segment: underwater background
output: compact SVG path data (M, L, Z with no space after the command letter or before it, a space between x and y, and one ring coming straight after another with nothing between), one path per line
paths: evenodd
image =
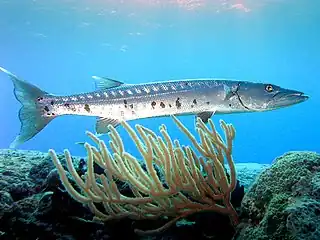
M243 162L271 163L274 158L288 151L305 150L320 152L319 134L320 80L320 33L319 29L320 17L320 1L314 0L234 0L188 1L180 0L172 1L134 0L130 1L102 0L58 0L52 1L23 0L0 0L0 65L22 78L48 92L59 95L91 91L94 89L92 75L109 77L128 83L138 83L170 79L197 78L203 77L226 78L272 83L287 88L299 90L310 96L308 101L291 107L269 112L212 116L215 123L221 118L235 126L237 133L234 150L234 159L236 163ZM73 155L84 155L84 149L75 143L81 141L86 141L85 130L94 131L95 118L76 116L64 116L56 119L35 137L18 148L45 151L52 148L59 152L68 147ZM7 148L19 132L20 126L18 115L20 104L14 97L12 84L5 74L0 73L0 148ZM166 124L170 134L187 144L187 139L177 128L170 117L130 121L131 125L138 123L156 131L161 124ZM178 117L189 129L193 129L194 116ZM132 154L137 153L132 141L127 141L126 146Z

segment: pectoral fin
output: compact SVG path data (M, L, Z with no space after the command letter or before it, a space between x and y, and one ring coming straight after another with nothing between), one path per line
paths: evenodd
M237 95L236 94L236 93L239 87L239 85L233 86L229 87L231 86L224 85L225 99L223 100L227 101L225 100L229 100Z

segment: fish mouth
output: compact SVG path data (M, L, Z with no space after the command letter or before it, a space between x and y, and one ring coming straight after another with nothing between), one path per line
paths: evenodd
M276 93L273 97L269 103L269 106L275 108L277 108L289 106L301 103L309 99L309 96L302 92L298 91L288 90L290 91Z
M298 103L303 102L309 99L309 96L307 95L304 94L306 93L296 91L296 92L288 94L287 94L284 96L283 96L286 100L290 100L295 102Z

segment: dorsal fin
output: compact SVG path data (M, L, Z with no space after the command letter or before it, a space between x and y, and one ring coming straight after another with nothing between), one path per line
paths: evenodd
M95 86L96 90L103 90L118 87L125 83L109 78L96 76L92 76L92 77L95 81Z

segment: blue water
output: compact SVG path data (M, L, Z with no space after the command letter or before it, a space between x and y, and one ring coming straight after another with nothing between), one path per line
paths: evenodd
M248 1L208 1L207 5L192 9L179 5L182 1L159 1L163 4L147 4L148 1L110 1L61 1L0 0L0 65L30 82L49 92L57 94L69 94L94 90L91 75L107 76L129 83L136 83L160 80L204 77L231 78L274 83L284 87L300 90L312 97L306 102L292 107L270 112L213 116L215 123L221 118L235 126L237 133L234 149L234 158L236 162L254 162L269 163L276 157L288 151L297 150L320 151L319 135L320 79L320 1L314 0L282 0ZM55 119L38 135L19 148L46 151L50 148L60 151L67 147L75 155L84 155L84 150L74 142L86 140L85 130L94 130L95 118L76 116L66 116ZM4 73L0 73L0 148L7 148L21 128L17 115L20 105L14 98L12 84ZM135 120L131 124L139 123L156 131L161 123L166 124L170 133L187 145L187 140L177 129L170 118ZM194 123L194 116L179 117L191 130ZM126 140L125 145L134 155L136 151L130 140Z

